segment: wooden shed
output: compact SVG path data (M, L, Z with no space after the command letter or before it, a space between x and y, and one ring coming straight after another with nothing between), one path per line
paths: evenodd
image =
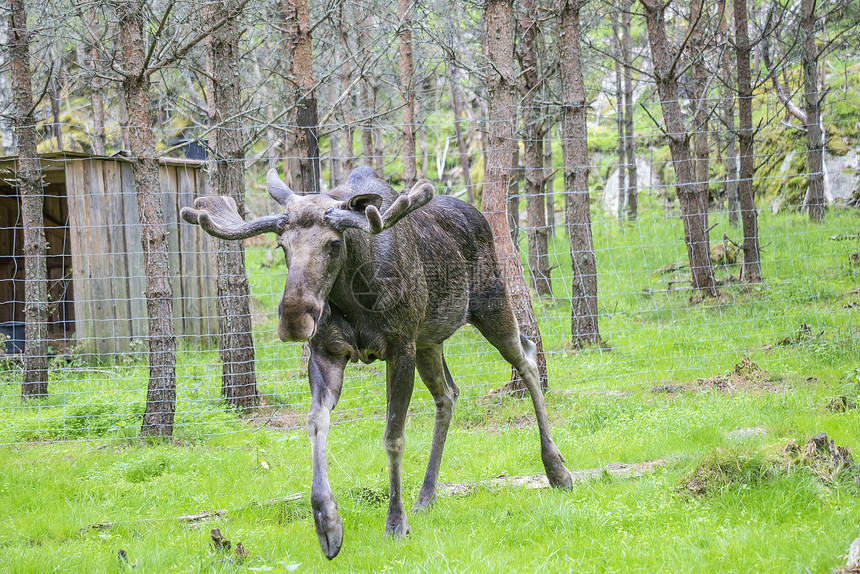
M131 163L123 157L95 157L80 153L59 152L41 156L45 197L44 214L46 236L49 246L47 263L51 306L49 336L59 345L77 342L87 352L107 356L143 350L148 331L141 229ZM203 162L175 159L161 159L159 169L165 224L168 235L168 258L174 301L174 325L177 337L184 337L189 345L209 345L217 333L215 241L198 227L179 222L179 209L207 192L207 174L202 171ZM15 183L15 157L0 158L0 323L24 322L24 288L23 233L20 217L20 201Z

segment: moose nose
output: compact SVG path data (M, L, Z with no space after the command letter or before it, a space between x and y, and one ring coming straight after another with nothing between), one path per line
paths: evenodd
M309 339L315 334L322 307L315 301L311 300L296 301L282 300L279 310L279 321L277 331L279 339L284 342L297 341L305 341Z

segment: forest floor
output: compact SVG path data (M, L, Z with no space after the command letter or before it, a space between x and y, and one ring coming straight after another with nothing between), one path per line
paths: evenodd
M536 302L550 369L548 408L556 442L579 480L570 492L543 488L537 433L530 401L489 392L506 381L509 369L473 328L463 328L447 345L450 370L463 390L447 442L440 480L447 483L433 508L410 517L411 534L403 541L383 537L388 486L386 458L381 443L384 388L383 365L351 366L329 440L329 472L345 530L343 550L331 563L320 553L310 508L310 448L303 426L308 396L296 346L273 343L274 307L283 285L284 265L267 261L265 243L250 248L248 257L256 317L257 368L266 406L252 416L239 417L219 403L217 351L186 348L179 354L176 438L170 442L137 441L147 368L135 360L93 366L78 356L55 364L48 400L23 406L18 398L20 374L10 362L0 373L0 477L0 572L301 572L305 571L440 572L829 572L844 566L849 543L860 535L860 494L855 480L860 459L860 269L851 255L860 251L859 241L837 237L860 232L860 213L834 210L820 226L794 214L761 215L764 284L753 288L727 279L739 271L730 261L716 271L723 284L721 298L700 302L684 285L685 251L679 222L655 216L620 226L615 221L596 222L602 333L612 351L571 352L568 345L570 264L560 228L556 236L555 301ZM408 425L403 481L408 508L420 488L429 450L433 419L430 395L418 383ZM712 236L739 239L737 230L715 215ZM216 549L210 532L217 527L232 549ZM820 432L835 444L811 441Z

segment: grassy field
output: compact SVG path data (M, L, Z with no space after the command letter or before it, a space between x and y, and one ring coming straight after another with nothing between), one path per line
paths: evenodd
M680 223L645 205L639 221L623 226L596 216L594 230L599 269L601 331L612 351L568 352L570 264L561 228L555 237L554 301L535 302L548 355L552 389L547 398L556 439L572 471L619 462L665 461L655 472L629 480L603 475L568 492L478 487L467 497L442 497L428 512L410 517L411 534L404 542L383 538L387 488L386 458L381 445L384 366L350 366L329 442L331 480L345 526L342 553L330 564L319 551L310 510L310 453L302 418L309 396L299 363L299 347L274 342L275 304L283 284L283 264L264 268L266 244L249 249L260 384L267 406L250 420L226 410L218 400L219 372L217 352L185 345L179 355L176 440L166 443L137 442L148 370L134 356L117 364L93 364L78 355L55 366L48 400L23 406L18 398L20 370L7 361L0 377L0 572L269 572L308 571L535 572L544 571L671 572L828 572L842 564L850 541L859 535L860 501L854 468L836 468L826 457L801 454L785 445L822 432L860 459L860 410L827 408L834 401L860 406L860 337L857 240L833 241L830 236L859 233L860 217L855 211L834 211L818 226L795 214L761 215L765 285L755 289L727 281L720 300L697 303L683 286L684 270L655 272L686 260ZM472 328L463 328L446 346L452 372L463 390L445 452L440 480L458 482L542 472L529 401L486 394L506 381L509 369ZM430 395L418 384L407 430L404 483L409 504L417 494L429 450L432 423ZM215 527L247 549L247 559L213 549L209 533ZM174 517L218 509L229 512L197 524L185 524ZM712 238L739 233L714 214ZM738 272L736 264L717 269L720 280ZM298 493L296 500L264 502ZM754 427L745 437L730 432ZM112 528L89 527L108 520ZM739 362L748 368L731 375Z

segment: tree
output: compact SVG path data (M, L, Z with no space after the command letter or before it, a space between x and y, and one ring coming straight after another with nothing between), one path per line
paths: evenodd
M224 20L224 25L214 31L208 43L208 55L211 61L213 107L211 115L215 124L213 154L210 171L211 193L233 198L241 214L245 214L245 173L241 118L242 105L239 67L240 51L240 24L235 16L240 13L238 0L221 0L210 5L210 26L214 27L219 21ZM217 240L217 287L219 311L219 344L222 367L222 395L230 404L239 408L247 408L256 405L257 398L248 277L245 270L245 255L243 243L238 241Z
M488 155L485 160L482 208L494 236L500 268L512 301L521 332L537 345L538 365L542 387L547 388L546 362L543 352L542 341L518 254L514 244L510 237L505 208L506 189L514 174L512 158L516 151L514 130L515 122L513 95L514 81L513 41L514 21L512 0L488 0L484 7L485 43L485 55L488 61L485 83L487 87L488 115L493 121L489 122L487 138ZM516 384L508 384L512 388L522 388L522 382L516 380Z
M351 32L347 23L352 16L348 11L349 2L341 2L336 14L338 43L341 56L341 89L346 92L350 91L353 81L353 72L352 53L349 40ZM346 174L352 171L355 154L353 138L352 115L352 97L345 97L341 104L341 110L343 121L342 136L342 144L343 168Z
M100 61L98 47L94 41L87 41L86 56L89 69L91 87L90 97L93 114L93 153L98 156L104 156L106 152L106 143L104 97L103 91L104 83L100 73ZM87 17L91 24L98 24L98 19L95 7L90 7L87 12Z
M616 147L618 178L618 211L617 216L621 224L625 216L626 200L626 139L625 134L627 125L625 121L626 108L622 67L623 63L617 11L613 5L611 12L613 59L615 78L615 90L616 128L617 134Z
M809 185L803 201L803 209L807 211L811 220L816 221L822 220L826 209L824 171L824 153L825 137L821 111L822 102L819 96L818 79L819 71L818 67L819 49L816 40L816 0L801 0L800 5L801 61L803 70L804 108L806 118L807 164L807 174Z
M729 49L722 50L720 65L722 69L722 106L723 122L726 128L725 133L726 148L725 155L725 179L728 216L730 224L736 225L739 217L738 192L738 173L736 143L737 137L735 125L735 101L732 74L733 69ZM719 0L718 9L720 16L719 30L721 42L725 44L729 44L728 25L731 16L726 8L726 0Z
M461 168L463 172L463 177L467 200L470 204L474 204L474 192L472 188L470 169L470 161L466 146L462 123L462 114L460 94L460 87L458 81L458 73L459 69L456 58L455 30L460 26L454 22L458 3L451 0L448 11L445 16L446 52L446 68L450 90L451 103L456 137Z
M665 10L667 6L662 0L640 0L644 10L656 84L661 103L665 126L664 130L669 146L676 177L676 187L684 230L684 235L692 276L692 286L706 296L717 296L716 283L710 258L707 218L708 212L707 198L696 185L696 177L690 151L690 140L681 111L678 87L678 63L683 50L683 46L673 53L669 46L665 28ZM697 25L692 21L691 26Z
M522 11L518 19L519 33L522 44L522 80L520 84L523 121L525 194L527 206L526 228L527 234L529 275L533 287L540 297L552 297L552 290L548 252L548 241L544 197L542 196L544 173L544 160L543 147L545 135L545 124L542 117L542 107L538 105L536 97L543 81L540 75L538 56L538 23L536 7L532 0L522 0L520 4Z
M47 337L48 308L46 259L47 249L43 220L43 202L41 169L36 147L38 139L32 93L30 61L30 35L26 23L27 15L24 0L11 0L7 33L14 113L13 123L17 142L17 178L21 204L21 215L24 235L25 277L25 345L23 382L21 392L23 400L48 394Z
M735 26L735 44L737 61L738 101L738 114L739 124L738 137L740 157L740 177L738 183L738 197L744 237L742 246L744 255L741 274L747 283L757 283L761 281L760 253L757 222L757 215L752 182L755 170L753 141L754 135L752 124L752 96L750 59L751 49L748 28L748 13L746 0L733 0L733 7Z
M289 133L290 139L286 149L292 156L288 159L293 189L300 193L315 193L319 191L321 171L320 167L318 129L318 113L313 73L311 35L308 4L308 0L280 0L279 8L282 25L282 37L286 52L284 59L285 63L285 74L288 84L289 99L294 102L295 108L291 116L294 121Z
M634 106L633 89L632 62L631 17L631 0L622 0L621 13L621 27L622 37L621 42L622 72L624 84L624 144L627 174L626 185L626 197L627 215L629 219L636 219L638 215L637 168L635 153L635 141L633 131L634 122L633 111Z
M588 163L586 118L587 104L581 66L580 29L580 12L586 0L560 0L557 6L558 42L561 68L562 101L561 118L563 149L564 183L566 202L566 224L571 253L572 274L571 283L571 342L577 348L601 343L598 322L597 278L596 259L593 244L590 214L590 198L588 184Z
M173 323L172 289L169 279L166 236L157 162L150 117L150 86L153 70L150 66L144 24L147 20L144 0L111 0L117 16L121 48L122 86L129 122L130 159L134 176L138 207L142 228L142 242L146 280L146 297L149 322L149 383L141 435L155 435L168 436L172 435L175 405L175 339Z
M404 186L409 189L417 180L417 174L415 152L415 140L414 119L415 105L413 56L412 51L412 36L410 11L412 0L397 0L399 24L398 34L399 43L400 88L404 103L402 110L402 136L403 172Z
M693 115L690 136L692 143L693 160L696 185L699 189L697 193L703 197L706 207L709 201L709 157L708 124L709 114L707 92L708 73L706 68L705 59L707 55L704 31L709 21L709 11L703 0L691 0L690 5L690 24L688 56L691 62L690 67L691 71L690 80L693 104ZM707 226L707 217L704 224Z
M121 86L128 122L129 154L135 185L141 227L149 334L149 381L141 435L168 436L172 434L175 409L175 337L173 323L172 289L169 278L166 235L159 178L159 171L153 135L151 97L151 77L185 57L190 50L236 15L231 13L215 23L196 28L186 14L185 38L176 29L170 49L157 50L175 4L169 3L157 18L150 19L149 3L142 0L110 0L109 4L116 15L120 49L119 65L114 68ZM247 0L242 0L236 8L241 9Z

